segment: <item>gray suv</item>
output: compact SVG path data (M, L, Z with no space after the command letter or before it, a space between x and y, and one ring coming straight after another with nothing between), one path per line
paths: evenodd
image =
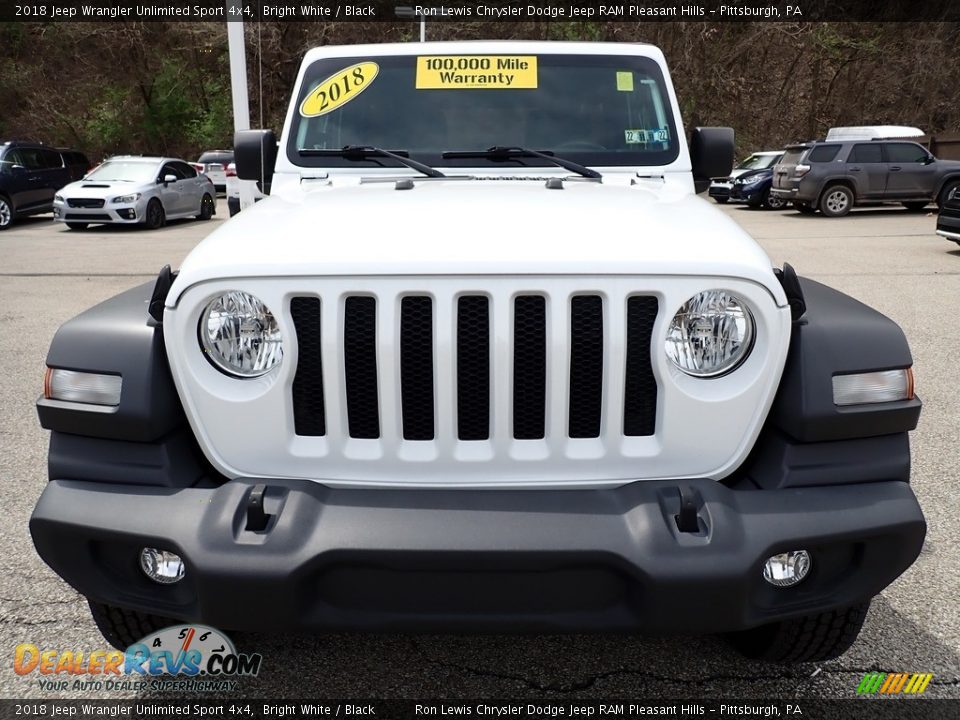
M911 209L921 209L935 199L941 207L954 188L960 187L960 161L939 160L920 144L901 140L862 140L841 142L814 142L788 146L780 163L775 166L771 195L791 202L798 211L812 213L819 209L825 216L836 217L846 215L854 206L882 202L899 202Z

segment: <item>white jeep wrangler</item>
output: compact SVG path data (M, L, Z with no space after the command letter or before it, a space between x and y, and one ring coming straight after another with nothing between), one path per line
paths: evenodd
M323 629L724 632L749 656L778 661L823 659L841 654L856 638L870 600L916 560L926 527L910 485L908 436L919 416L907 343L895 323L853 299L771 263L759 246L725 214L694 194L731 169L734 133L727 128L696 128L688 144L663 54L646 45L520 42L462 42L317 48L305 56L278 146L271 131L241 132L234 143L239 177L258 180L270 196L222 226L192 252L180 269L93 308L61 327L52 344L39 418L51 432L48 483L30 523L42 559L85 596L105 637L120 648L176 618L240 630Z

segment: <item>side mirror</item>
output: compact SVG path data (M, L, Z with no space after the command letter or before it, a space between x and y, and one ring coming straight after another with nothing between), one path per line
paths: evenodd
M733 168L735 147L734 130L728 127L697 127L692 130L689 143L694 183L696 192L701 193L707 190L713 177L727 177Z
M936 157L932 155L928 155L923 161L923 165L928 165L932 164L936 161Z
M11 170L13 174L21 174L25 172L25 167L16 163L11 166Z
M168 174L163 177L163 183L164 185L175 182L177 181L177 177L172 174Z
M260 129L239 131L234 136L234 155L237 177L241 180L253 180L258 182L264 194L269 194L269 189L274 171L277 154L277 140L273 131Z

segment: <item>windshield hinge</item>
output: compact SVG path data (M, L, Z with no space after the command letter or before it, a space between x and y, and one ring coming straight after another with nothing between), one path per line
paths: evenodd
M329 173L325 173L321 175L307 175L309 176L301 175L300 178L300 183L311 181L329 181Z

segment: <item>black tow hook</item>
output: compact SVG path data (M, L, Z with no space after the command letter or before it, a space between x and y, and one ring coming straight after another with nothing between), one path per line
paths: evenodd
M675 517L679 531L685 533L700 533L700 527L696 504L693 494L688 486L682 485L678 487L681 501L680 512Z
M266 486L262 484L258 484L253 487L248 496L246 510L246 523L245 530L253 532L261 532L265 530L271 516L266 513L264 509L264 497L266 490Z

